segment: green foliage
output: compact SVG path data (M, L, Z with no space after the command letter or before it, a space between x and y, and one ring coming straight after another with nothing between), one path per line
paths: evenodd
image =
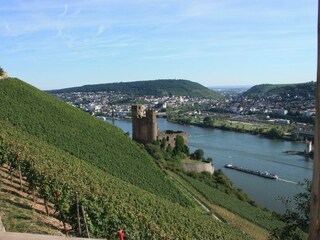
M232 186L231 181L221 172L223 171L218 171L212 179L208 178L205 174L200 177L192 175L192 177L184 174L180 172L179 175L189 183L211 202L225 208L238 215L268 230L275 228L277 226L282 227L284 223L275 218L272 213L257 207L242 193L237 192Z
M298 96L310 98L315 98L316 88L316 83L314 82L307 82L309 83L293 84L263 84L254 86L244 93L243 95L255 98L261 98L262 96L266 97L271 96L280 96L283 98L288 98Z
M170 121L185 125L190 125L191 123L191 117L177 116L170 116L169 119Z
M162 96L185 96L207 98L222 99L223 97L218 93L205 87L198 83L187 80L175 80L169 79L167 80L156 80L128 82L112 83L106 84L88 85L80 87L69 88L65 89L50 91L52 93L75 92L84 92L111 91L125 93L129 93L140 96L146 95L150 96L151 95L159 97Z
M166 138L163 138L161 141L160 146L162 150L166 150L165 149L167 142Z
M155 194L161 196L185 206L191 205L190 200L186 199L177 188L158 167L154 161L145 150L141 149L138 144L132 141L119 129L105 122L99 120L23 82L17 79L9 78L4 80L0 81L0 94L1 104L0 119L7 120L16 127L52 145L62 149L68 153L90 163L98 167L105 172L113 175L138 187Z
M149 143L145 145L145 148L151 156L153 156L156 160L160 160L165 158L162 150L159 145Z
M0 76L2 76L4 72L3 68L1 66L0 68Z
M164 137L161 141L161 142L157 141L145 145L145 148L150 155L157 160L165 160L176 161L178 162L189 154L189 147L184 144L184 140L182 136L177 136L176 139L175 143L175 147L173 149L169 144L166 149L165 147L166 143L166 139Z
M284 134L282 130L277 128L271 128L267 133L266 131L265 135L272 138L282 138Z
M270 239L288 240L295 239L299 240L306 239L306 235L309 230L310 214L311 192L311 181L306 180L304 184L300 184L305 186L305 191L297 194L291 198L283 198L282 201L286 205L287 209L285 213L278 216L280 220L286 224L282 227L278 226L271 230Z
M199 160L203 160L204 158L204 153L203 149L198 149L194 151L195 152L191 154L190 157L192 159Z
M184 140L182 136L178 135L177 134L175 141L175 146L173 150L173 152L174 156L175 156L179 158L183 158L185 154L186 155L189 155L189 148L184 144Z
M33 182L33 186L39 196L53 203L57 215L61 220L70 224L75 231L77 226L75 206L75 192L79 192L79 204L85 211L86 218L89 224L89 229L92 236L111 239L115 239L117 230L124 227L128 239L202 239L206 238L215 239L249 239L243 233L232 226L215 221L209 216L192 209L185 207L142 189L111 175L99 167L77 157L53 145L46 142L40 138L29 134L16 127L4 120L0 120L0 140L1 164L16 165L21 165L22 174L29 182ZM56 192L59 192L58 198Z
M206 116L203 120L203 124L206 126L213 126L214 122L214 119L210 116Z

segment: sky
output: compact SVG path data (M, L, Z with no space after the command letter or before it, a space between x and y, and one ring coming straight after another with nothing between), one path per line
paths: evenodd
M91 84L160 79L186 79L201 83L206 86L253 85L267 83L292 83L316 81L317 13L317 0L269 0L265 1L255 0L77 0L71 1L51 0L0 0L0 66L12 77L17 77L43 90L47 90Z

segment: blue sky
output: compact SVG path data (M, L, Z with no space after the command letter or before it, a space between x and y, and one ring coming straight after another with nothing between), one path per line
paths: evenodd
M25 1L9 0L0 0L0 66L12 76L17 77L41 89L54 89L87 84L171 78L187 79L198 82L206 86L251 85L266 83L290 83L314 81L316 77L316 37L317 9L316 0L269 0L265 1L255 0L87 0L67 1L31 0Z

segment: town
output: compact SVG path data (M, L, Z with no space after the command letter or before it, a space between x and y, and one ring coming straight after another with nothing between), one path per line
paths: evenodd
M313 138L314 121L315 113L315 100L314 96L307 96L299 95L291 96L288 94L284 97L281 96L255 97L246 96L236 91L232 93L224 94L225 98L220 100L205 98L182 96L165 96L161 97L147 96L135 96L131 94L111 91L107 92L81 92L59 93L55 95L71 105L89 113L103 120L110 118L114 118L121 119L126 118L131 119L131 105L136 103L145 105L149 108L155 109L158 117L166 117L169 121L176 122L183 124L191 124L208 127L210 126L227 130L231 130L259 134L263 133L275 138L282 138L290 140L303 140Z

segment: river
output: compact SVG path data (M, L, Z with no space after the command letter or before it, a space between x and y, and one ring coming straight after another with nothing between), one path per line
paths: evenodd
M291 196L304 190L304 188L296 184L302 182L306 179L312 179L313 160L302 156L295 156L282 153L287 150L295 150L304 151L305 145L300 143L269 139L254 135L220 130L216 129L210 129L193 126L187 126L171 123L162 118L158 118L158 125L160 130L165 130L167 129L185 131L188 135L188 144L191 152L199 148L203 149L205 153L205 157L212 157L215 169L222 169L225 174L232 180L235 186L241 189L245 192L255 201L261 206L273 211L284 212L285 208L284 204L277 198ZM230 163L250 169L270 172L278 175L280 180L271 180L225 168L223 167L225 163ZM127 132L132 132L131 120L109 120L107 121Z

